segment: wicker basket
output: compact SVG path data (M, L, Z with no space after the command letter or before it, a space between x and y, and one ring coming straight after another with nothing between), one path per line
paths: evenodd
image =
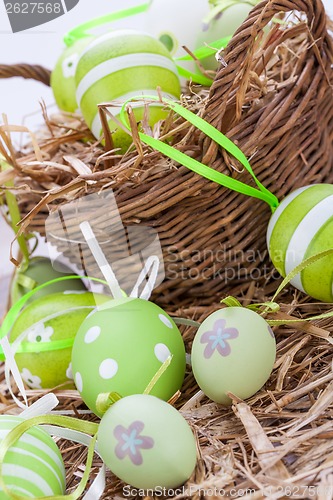
M142 157L132 153L124 158L114 157L96 166L96 160L104 152L101 146L93 151L88 143L84 160L94 173L88 179L96 179L96 184L87 183L87 176L65 174L61 177L58 170L46 169L47 179L43 181L40 167L25 169L25 162L34 158L31 154L17 159L16 185L30 186L31 193L17 191L22 214L34 213L24 222L30 224L29 229L44 233L44 221L49 209L85 193L97 192L107 185L112 185L124 223L151 226L158 231L163 248L167 277L157 290L155 299L163 306L184 306L214 303L227 293L243 294L254 280L261 286L272 278L272 268L268 261L265 238L270 209L264 203L226 189L197 175L144 147ZM264 0L254 8L233 37L223 54L223 61L208 95L202 94L203 105L199 110L203 117L236 143L249 159L259 180L280 199L294 189L307 184L333 181L333 107L332 84L333 42L328 31L328 20L321 0ZM246 183L253 184L247 173L240 171L239 165L213 142L188 124L183 123L173 145L217 170L231 175ZM68 151L67 145L72 145L72 153L83 157L75 142L87 133L81 129L74 132L67 129L58 142L48 139L41 142L40 147L46 158L65 163L63 158ZM1 77L20 75L39 79L48 84L48 71L24 66L0 67ZM273 17L294 10L299 13L299 20L290 26L285 23L272 25L268 34L262 31ZM90 212L95 222L100 218L101 230L106 210L101 205ZM71 260L79 264L77 253L68 251L68 246L59 244L59 250L66 251ZM40 200L52 188L52 195Z

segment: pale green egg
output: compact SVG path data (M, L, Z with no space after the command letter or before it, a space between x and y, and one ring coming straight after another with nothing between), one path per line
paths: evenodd
M2 474L6 485L13 494L24 496L31 498L37 498L61 495L65 494L65 470L63 460L57 445L49 434L39 427L34 427L23 434L8 451L5 456L2 466ZM0 415L0 442L4 439L11 430L25 420L19 416ZM0 489L0 500L11 500L10 496Z
M229 392L242 399L248 398L256 393L267 381L272 371L276 355L276 347L274 335L268 323L257 313L242 307L227 307L213 313L205 319L199 328L193 342L191 359L194 376L201 390L213 401L227 405L231 405L231 400L227 393Z
M88 126L97 139L101 138L102 129L98 107L98 104L105 103L109 104L108 108L112 115L118 117L123 103L130 98L145 95L158 96L157 88L160 88L161 95L173 99L179 99L181 89L177 69L170 54L162 43L149 34L133 30L117 30L96 38L83 52L78 62L75 76L77 88L76 95L78 103ZM112 139L115 147L125 151L132 141L129 135L125 132L113 121L107 118L112 135ZM155 103L149 106L149 117L148 122L151 127L158 121L166 118L168 113L161 104ZM132 104L136 121L140 122L144 115L145 107L142 103Z
M11 303L14 304L24 295L33 289L49 281L59 278L74 274L69 267L62 264L61 267L62 271L55 270L50 259L42 256L37 256L30 259L27 268L20 268L16 270L11 287ZM28 303L43 296L67 290L85 291L87 289L81 279L73 279L56 282L35 293L30 299Z
M98 447L102 458L112 472L126 483L140 489L169 488L175 488L187 481L193 472L196 464L196 443L192 432L188 424L181 414L173 407L167 403L153 396L147 395L132 395L119 400L109 408L102 418L98 433Z
M166 360L172 356L170 364L150 392L166 401L180 389L184 378L186 361L184 344L180 332L170 316L154 303L141 299L124 298L115 300L108 304L103 305L87 317L81 326L75 338L72 353L72 366L75 383L84 401L93 412L101 417L101 413L96 406L97 397L102 393L116 392L123 396L143 393L150 382Z
M333 184L319 184L300 188L288 195L280 204L272 216L270 220L267 232L267 244L272 262L283 278L306 259L316 254L333 248ZM317 261L304 269L290 281L293 286L314 298L329 303L333 303L333 254Z
M84 320L95 308L97 303L109 302L110 297L85 291L66 291L61 293L57 293L42 297L34 301L23 310L17 319L10 334L10 343L14 342L20 335L25 334L25 338L21 341L21 346L26 352L18 352L15 357L23 379L28 387L37 389L53 388L62 383L72 381L71 358L72 347L57 348L57 342L67 340L72 341ZM48 346L51 350L44 351L38 348L38 344Z

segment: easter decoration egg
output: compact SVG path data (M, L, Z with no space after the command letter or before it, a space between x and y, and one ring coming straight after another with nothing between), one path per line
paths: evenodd
M271 217L267 232L267 244L272 262L280 274L284 277L303 261L309 257L329 249L333 248L333 185L327 184L318 184L300 188L288 195L280 204ZM291 280L292 285L316 299L327 302L333 302L333 256L327 256L308 266Z
M209 0L180 0L151 0L151 2L145 20L145 29L163 43L173 56L178 57L184 56L186 53L183 48L184 46L193 51L196 47L198 34L202 29L202 23L209 10Z
M62 272L55 270L50 259L40 256L31 258L26 268L16 270L11 287L11 303L14 304L24 295L34 288L42 284L55 279L66 276L73 273L68 267L62 264ZM73 279L54 283L37 292L30 300L31 302L43 296L68 290L79 291L84 291L87 289L81 279Z
M118 30L98 37L87 46L81 55L78 62L75 77L77 89L76 93L77 101L87 124L96 138L101 139L102 129L98 107L99 103L112 103L108 108L112 115L117 117L121 110L121 105L129 99L142 95L158 95L157 88L161 88L161 95L176 99L180 98L180 84L176 66L164 45L149 34L133 30ZM114 148L120 148L124 152L132 141L130 136L111 119L109 125L111 131ZM167 117L167 112L160 103L155 103L149 107L149 116L148 121L150 126ZM141 101L132 104L137 123L142 120L147 111L145 106Z
M97 303L102 303L110 300L109 296L84 292L75 293L66 291L45 296L35 300L22 311L16 320L10 333L10 341L14 350L18 347L15 358L23 379L28 387L37 389L54 387L72 379L71 364L71 348L75 335L87 315L93 311Z
M59 109L68 112L74 112L78 110L78 106L76 98L75 71L80 55L86 46L92 41L94 37L85 35L85 37L77 40L71 45L65 48L57 61L55 66L51 74L51 85L54 96Z
M48 497L62 495L65 493L65 470L63 460L59 450L56 444L49 434L40 427L34 427L28 431L16 441L14 446L10 447L5 456L4 462L2 464L2 474L6 485L13 494L34 498ZM11 430L25 420L18 416L0 415L0 442L4 439ZM10 500L10 496L0 489L0 500Z
M100 393L118 392L122 397L138 393L143 393L152 378L166 360L172 356L171 362L152 390L152 394L166 401L180 389L184 378L186 361L184 344L180 332L171 317L154 303L138 298L125 297L100 306L84 320L75 338L72 353L72 369L76 386L80 393L83 400L94 413L102 415L95 404Z
M212 0L209 2L211 5L211 15L208 13L202 24L197 36L195 44L196 49L203 46L208 45L213 42L222 38L231 37L247 17L254 6L260 0L235 0L230 2L230 0ZM218 66L218 63L214 55L201 61L202 66L207 70L217 70Z
M259 315L253 311L242 307L228 307L217 311L206 318L200 326L194 339L191 356L193 373L200 388L213 401L227 405L231 404L231 400L227 393L229 392L242 399L248 398L257 392L267 381L272 371L276 355L276 347L274 335L267 322Z
M98 432L98 448L102 458L111 471L126 483L138 488L147 489L159 487L163 488L175 488L181 485L191 476L196 464L196 444L192 431L184 418L177 410L167 403L151 395L132 395L119 400L108 409L102 418Z

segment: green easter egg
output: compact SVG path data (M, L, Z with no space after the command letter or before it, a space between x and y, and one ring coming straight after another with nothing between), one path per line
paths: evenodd
M92 41L94 37L88 36L77 40L73 45L66 47L56 63L54 69L51 74L51 85L56 102L59 108L60 109L67 112L74 112L78 110L76 98L75 71L80 55L87 45Z
M170 54L163 44L152 36L148 34L133 30L117 30L96 38L85 50L79 59L76 71L77 101L88 126L96 138L100 139L102 130L97 104L115 101L119 104L132 97L143 95L157 95L157 87L161 87L161 95L174 99L179 99L181 90L176 66ZM110 120L109 125L112 132L112 137L115 147L120 147L123 151L132 142L131 138ZM168 115L160 104L155 103L149 107L149 122L150 126ZM140 104L133 104L134 113L137 121L142 119L145 107ZM119 115L121 108L114 103L110 105L109 110L115 116Z
M274 335L267 322L258 314L248 309L240 307L228 307L215 312L205 319L199 328L193 342L191 359L193 372L196 380L202 391L213 401L227 405L231 404L231 400L226 392L230 392L242 399L248 398L254 394L263 386L270 376L276 358L276 347Z
M132 395L119 400L107 410L101 421L98 432L98 447L102 458L113 473L126 483L140 489L169 488L175 488L181 485L191 476L196 464L196 445L194 437L190 428L186 421L176 409L167 403L153 396L147 395Z
M280 274L284 277L308 257L329 249L333 248L333 184L318 184L300 188L288 195L280 204L270 219L267 232L267 244L272 262ZM333 303L333 254L319 260L305 269L291 280L293 286L314 298L329 303Z
M25 308L17 319L10 334L10 342L13 342L24 333L26 334L21 346L26 352L18 352L15 357L23 379L28 387L37 389L46 388L53 388L62 383L72 380L71 363L71 347L56 349L56 342L53 349L45 351L38 351L38 343L48 343L52 348L52 342L74 338L79 328L89 313L93 311L96 305L110 300L110 297L89 292L70 292L65 292L49 295L36 300Z
M14 304L24 295L34 288L49 281L72 274L75 274L67 266L62 265L63 272L57 271L53 268L51 260L45 257L38 257L40 256L31 258L27 269L18 269L15 273L11 288L11 303ZM66 280L50 285L39 291L30 299L28 303L46 295L67 290L80 291L86 290L84 283L79 279L75 279L71 280Z
M163 399L167 400L179 390L183 382L185 370L185 348L180 332L171 318L159 307L153 303L142 299L123 298L115 300L111 303L97 308L82 324L75 339L72 354L72 366L75 383L84 401L93 412L100 416L101 414L96 407L96 400L100 393L116 392L123 396L142 393L166 359L172 354L172 361L150 393Z
M50 435L40 427L33 427L23 434L8 451L2 464L2 471L4 482L13 494L24 496L31 498L37 498L64 495L65 491L65 470L63 460L59 450L56 444ZM19 416L0 415L0 442L4 439L11 430L25 420ZM11 500L10 496L0 489L0 500Z

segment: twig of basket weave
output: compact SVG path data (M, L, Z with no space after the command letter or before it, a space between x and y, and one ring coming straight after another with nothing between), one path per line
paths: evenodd
M0 78L4 78L21 77L25 79L32 79L40 82L50 87L50 79L51 71L39 65L19 64L12 65L0 64Z

